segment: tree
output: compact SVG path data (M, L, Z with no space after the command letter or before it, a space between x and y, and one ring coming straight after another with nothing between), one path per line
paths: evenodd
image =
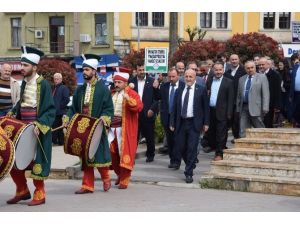
M124 56L123 60L122 65L128 68L135 69L138 64L144 64L145 53L145 49L140 49L140 51L138 51L131 49L130 53L128 55Z
M178 43L178 13L176 12L170 12L169 31L169 47L170 45L169 52L169 56L170 58L177 49Z
M170 61L171 65L175 65L177 61L182 61L186 64L187 62L192 61L205 60L209 58L212 59L216 59L217 55L225 51L225 45L223 42L219 42L212 39L213 40L203 40L199 41L199 40L182 44L174 54Z
M70 92L71 96L72 95L77 85L76 71L70 65L70 64L62 60L45 58L46 59L42 59L39 63L37 72L40 74L52 84L53 84L53 75L56 73L61 73L63 77L63 83L69 88Z
M185 30L188 34L190 43L191 42L194 41L194 40L197 36L197 40L203 40L203 39L205 36L207 32L208 31L201 31L203 30L197 27L193 27L192 29L189 25Z
M229 54L238 54L242 63L248 60L252 60L255 54L259 54L263 56L268 56L276 62L283 58L283 52L279 48L278 42L264 34L259 33L255 32L255 33L240 34L236 34L232 36L232 38L227 41L225 45L225 51Z

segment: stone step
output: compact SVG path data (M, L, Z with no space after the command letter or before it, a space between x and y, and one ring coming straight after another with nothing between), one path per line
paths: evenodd
M295 164L296 164L300 165L300 152L289 151L271 150L260 149L240 148L234 148L232 149L228 149L224 150L224 152L223 156L224 160L237 161L241 160L246 161L268 162L273 163Z
M249 175L255 175L275 177L283 177L296 178L300 178L300 165L290 164L281 164L261 162L243 161L234 161L222 160L220 161L212 161L211 164L211 168L210 172L215 173L231 173Z
M300 142L300 129L296 128L253 128L251 129L247 129L246 132L246 137L249 138L272 138L286 140L299 140Z
M210 188L230 190L238 191L263 193L272 194L287 195L300 196L300 179L281 177L260 176L254 175L249 175L226 173L209 173L202 176L200 180L200 186L203 188Z
M237 148L243 148L262 149L267 149L276 150L289 151L300 152L300 141L294 140L286 140L267 138L241 138L235 140L235 144L234 147Z

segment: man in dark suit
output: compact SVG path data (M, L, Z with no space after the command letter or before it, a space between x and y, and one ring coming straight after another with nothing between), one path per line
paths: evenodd
M240 65L240 60L238 55L236 54L232 54L229 59L231 67L224 75L224 76L233 80L234 97L233 112L236 112L236 98L238 90L238 85L240 77L241 77L247 73L242 65ZM228 126L231 126L232 130L232 133L235 139L239 138L239 133L240 127L239 116L237 113L233 113L232 119L231 119L230 123L232 123Z
M215 63L213 68L215 76L211 79L209 79L207 84L209 97L210 115L210 126L207 133L209 144L214 149L216 149L214 161L223 160L223 149L226 145L228 128L227 123L231 119L233 110L234 93L233 86L233 81L228 78L223 76L224 72L223 63Z
M173 150L174 144L174 131L170 131L170 116L174 108L174 103L175 95L178 89L183 89L185 85L184 82L180 81L179 79L179 75L176 69L174 68L173 68L169 70L168 75L169 81L165 83L163 83L158 90L158 86L155 86L156 90L155 92L155 96L156 100L161 100L160 105L160 114L161 122L163 126L166 137L167 138L168 152L170 159L170 163L169 168L174 168Z
M200 134L203 128L204 132L208 131L209 120L209 112L207 92L205 86L201 86L196 83L196 73L193 69L188 69L185 73L185 87L177 91L174 102L174 109L171 115L171 125L170 129L175 131L174 159L175 163L174 168L178 169L181 162L181 156L186 164L185 169L186 183L193 183L193 169L196 167L197 149Z
M139 95L142 100L144 106L143 110L139 113L139 134L141 133L145 137L147 146L146 155L146 162L151 162L154 160L155 152L155 144L154 137L155 121L156 115L158 111L158 103L154 97L154 90L153 85L154 79L147 76L144 71L144 65L137 65L137 76L130 81L134 84L134 89Z
M269 84L270 101L269 104L269 112L265 115L264 119L264 123L266 128L273 128L273 121L275 111L276 113L280 112L281 102L281 78L280 76L275 70L271 69L271 61L265 57L261 57L259 61L259 65L260 73L265 74L268 80Z

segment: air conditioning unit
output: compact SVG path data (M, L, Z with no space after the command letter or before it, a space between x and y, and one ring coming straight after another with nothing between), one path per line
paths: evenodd
M41 30L35 30L35 38L40 39L44 37L43 31Z
M80 42L86 43L91 42L91 36L88 34L80 34Z

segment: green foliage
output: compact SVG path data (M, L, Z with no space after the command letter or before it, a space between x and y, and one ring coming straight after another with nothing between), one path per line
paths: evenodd
M205 36L207 31L201 31L203 30L197 27L193 27L192 29L189 25L185 30L188 34L190 43L191 42L194 41L195 37L197 37L197 40L203 40L203 39Z
M163 127L161 123L160 115L159 114L156 118L155 123L155 143L162 143L164 138L164 131Z

